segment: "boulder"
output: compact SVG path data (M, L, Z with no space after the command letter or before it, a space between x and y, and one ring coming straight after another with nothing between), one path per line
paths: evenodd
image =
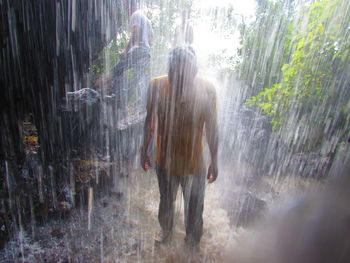
M245 227L249 226L254 223L257 219L262 217L265 210L266 210L267 206L266 202L252 194L253 193L247 192L249 193L246 193L242 201L240 206L241 208L238 214L236 226L239 227Z

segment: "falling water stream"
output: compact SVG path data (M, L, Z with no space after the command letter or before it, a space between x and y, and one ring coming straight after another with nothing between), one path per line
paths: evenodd
M322 126L302 126L307 120L299 117L297 102L291 106L289 117L279 130L272 127L268 114L264 110L246 106L246 100L260 93L259 86L290 81L267 74L264 69L278 67L283 45L278 46L285 32L292 32L292 36L303 33L298 26L283 28L283 17L276 13L277 19L269 22L265 40L272 47L257 55L253 52L259 49L258 32L255 41L249 42L255 61L244 64L249 30L244 31L242 25L251 26L259 19L271 16L272 8L262 13L257 12L268 3L295 8L295 20L306 28L311 10L303 14L302 9L310 10L314 3L327 4L333 0L308 1L304 4L299 1L218 1L197 0L191 1L144 1L140 5L150 19L155 31L155 42L152 50L151 77L166 74L167 55L171 48L171 39L176 24L180 23L182 10L190 10L190 21L194 30L193 47L198 58L199 74L212 82L217 90L220 141L219 158L219 176L216 182L205 186L204 229L199 252L192 254L184 246L185 233L182 194L178 192L176 201L174 238L170 245L158 245L153 241L161 234L158 219L159 192L155 169L145 172L140 167L138 154L133 155L131 164L119 157L124 148L137 148L142 137L142 112L136 114L137 127L121 136L118 130L128 130L126 123L116 125L115 108L109 104L115 94L108 94L108 82L103 78L100 90L102 103L98 126L74 125L82 120L93 123L97 111L85 112L71 122L66 121L64 114L56 120L61 128L55 132L55 127L43 131L65 139L65 133L78 133L85 138L66 139L59 147L51 137L45 138L53 143L48 146L54 153L65 152L62 168L58 168L56 160L46 167L38 159L46 160L45 153L38 157L37 134L25 134L31 148L24 159L30 168L16 169L6 160L1 171L2 181L0 215L5 214L5 198L15 222L9 223L13 232L0 252L0 262L235 262L239 263L324 262L337 256L340 263L350 261L349 219L350 211L347 205L350 197L344 186L349 185L348 179L343 181L350 171L343 169L349 161L350 146L344 139L349 134L349 67L334 67L332 74L339 74L339 80L329 83L329 89L333 89L338 83L342 83L333 100L334 111L344 112L345 123L336 120L324 99L320 99L319 106L312 110L311 117L330 116L318 151L309 149L306 138L319 139L312 135ZM66 98L82 88L92 88L97 54L89 54L79 60L75 52L81 50L102 50L98 59L106 73L119 54L121 42L127 31L121 0L108 7L114 1L87 2L96 9L78 10L79 0L71 0L67 6L58 1L56 7L56 54L58 58L54 64L52 83L39 74L39 83L50 83L49 97L54 101L56 97ZM106 42L100 49L91 49L97 42L81 43L81 47L65 46L73 38L84 39L67 31L86 26L93 28L94 21L98 22ZM346 15L336 13L324 29L316 29L330 35L332 23L339 23L339 30L344 30L343 38L335 41L334 58L343 45L350 45L350 4L343 1L335 0L343 5ZM11 45L16 58L16 40L15 8L4 0L0 0L0 8L8 8L7 15ZM32 175L35 187L23 190L35 192L38 197L30 196L23 201L15 190L18 172L29 182ZM321 254L326 258L317 260L316 251L324 246L328 247ZM39 119L30 116L24 123L29 127ZM69 66L61 68L56 65L66 59ZM51 206L42 208L35 203L42 204L48 199ZM21 206L21 202L29 202L29 213ZM84 148L78 159L74 147ZM63 80L57 78L65 69L68 73ZM62 80L64 88L63 94L57 91ZM343 57L350 65L348 49ZM90 145L97 145L103 150L91 150ZM325 245L316 243L318 238L325 239ZM33 65L35 73L40 71L40 65ZM5 112L16 116L14 108ZM322 47L319 56L330 49ZM34 12L23 7L23 14ZM84 163L93 167L84 171ZM294 50L288 39L284 43ZM8 189L8 194L4 198L3 189ZM36 47L36 39L28 49ZM0 73L7 73L5 64ZM33 106L33 113L42 112ZM66 22L74 28L65 29ZM206 145L207 164L210 159ZM30 25L24 22L30 35ZM243 77L250 74L255 76L250 79ZM45 219L38 221L36 213ZM117 46L118 54L111 52ZM22 74L30 75L30 69ZM94 139L94 133L102 137ZM257 72L258 65L264 70ZM55 210L64 211L54 215ZM338 22L337 17L346 18ZM5 129L3 134L11 134Z

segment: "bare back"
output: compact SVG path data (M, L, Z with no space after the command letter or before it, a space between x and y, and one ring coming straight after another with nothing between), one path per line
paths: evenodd
M157 119L158 126L157 147L157 163L160 167L169 171L171 175L181 177L191 174L195 174L205 169L205 165L203 155L203 134L204 126L212 119L216 119L216 99L215 90L212 84L199 78L195 79L193 87L185 87L185 90L191 90L185 96L175 101L172 90L167 77L165 76L151 80L150 88L150 96L148 109L153 111Z

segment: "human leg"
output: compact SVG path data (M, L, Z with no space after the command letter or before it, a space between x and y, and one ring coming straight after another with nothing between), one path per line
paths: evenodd
M174 222L174 215L176 194L178 189L179 183L179 178L170 175L163 170L157 167L156 171L158 180L160 195L160 201L159 205L158 218L160 225L162 229L163 236L162 238L165 243L170 240L172 235Z
M203 215L204 201L205 179L205 172L200 172L198 174L184 178L181 183L183 190L185 202L185 216L186 236L185 241L187 245L192 246L196 246L199 242L201 238L203 231Z

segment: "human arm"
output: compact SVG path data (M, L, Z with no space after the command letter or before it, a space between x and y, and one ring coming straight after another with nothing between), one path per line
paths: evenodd
M131 35L127 45L124 51L120 54L121 58L124 58L131 48L136 44L140 42L141 36L140 27L137 25L133 25L131 28Z
M137 44L141 41L141 30L140 26L136 25L133 25L131 29L131 37L126 50L127 53L130 49L132 47Z
M155 93L154 88L152 84L149 85L147 104L147 113L144 126L144 136L143 145L141 149L141 165L144 170L147 171L151 166L150 158L148 154L148 149L152 139L154 133L155 127Z
M149 45L152 46L153 44L154 34L154 30L153 32L152 26L150 30L149 41Z
M173 41L173 47L177 47L180 44L181 40L180 32L181 28L180 26L177 26L175 29L173 40L172 43Z
M210 152L211 158L211 163L208 169L207 178L208 182L211 183L215 181L218 175L217 157L218 151L218 130L217 119L216 98L216 94L214 88L213 89L213 90L209 92L208 100L208 104L206 118L206 122L205 126L206 130L206 134Z
M184 39L185 37L185 43L188 45L192 45L193 43L194 36L193 35L193 27L189 24L187 23L185 27L185 30L184 35L185 33Z

